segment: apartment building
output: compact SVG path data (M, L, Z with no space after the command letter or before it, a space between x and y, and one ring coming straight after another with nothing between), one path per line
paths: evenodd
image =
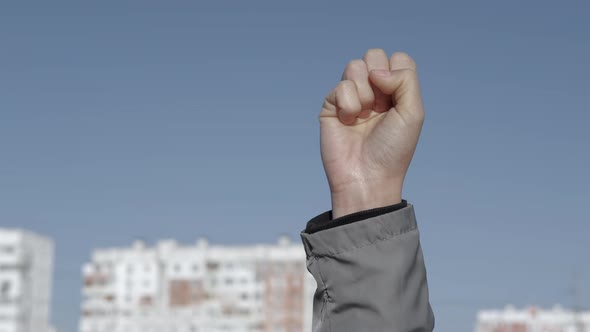
M101 249L94 251L91 261L83 266L83 301L81 307L80 332L206 332L227 331L240 332L304 332L311 331L312 298L316 283L306 269L304 249L300 244L293 244L284 236L275 244L267 244L236 246L210 245L204 238L191 245L182 245L172 240L161 241L151 248L139 241L126 248Z
M549 310L545 310L534 307L519 310L512 306L508 306L502 310L487 310L478 312L477 321L476 332L590 332L590 312L582 312L567 310L559 306L556 306Z
M52 330L49 323L51 290L53 269L53 243L49 238L22 230L0 228L0 332L44 332Z

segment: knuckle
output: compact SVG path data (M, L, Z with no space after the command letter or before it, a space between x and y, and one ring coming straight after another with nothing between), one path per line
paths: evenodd
M355 85L354 81L350 80L344 80L340 82L341 89L342 89L345 91L351 91L354 89L356 89L356 85Z
M367 50L367 54L379 54L384 53L384 50L380 48L371 48Z
M340 96L341 95L345 92L346 88L347 81L345 80L343 80L338 83L335 88L336 96Z
M384 50L380 48L372 48L367 51L365 56L367 57L371 57L384 55L386 54Z
M357 59L350 61L347 65L344 72L344 76L345 78L358 77L363 71L367 71L366 67L366 63L363 60Z
M352 71L362 69L366 67L366 65L364 61L360 59L355 59L353 60L352 60L347 64L346 69L348 71Z
M406 67L411 68L415 70L417 67L416 63L409 54L408 54L404 52L395 52L391 57L391 62L395 62Z

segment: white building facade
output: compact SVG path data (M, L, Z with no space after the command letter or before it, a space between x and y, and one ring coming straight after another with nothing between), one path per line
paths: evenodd
M504 310L493 310L479 311L477 320L476 332L590 332L590 312L576 312L556 306L550 310L544 310L533 307L520 310L508 305Z
M293 244L283 237L276 245L226 246L212 246L202 239L193 245L181 245L171 240L161 241L153 247L147 247L141 242L136 242L132 247L95 250L91 262L84 265L82 273L84 278L83 297L81 308L80 332L269 332L311 332L312 299L316 284L313 278L306 270L304 248L300 245Z
M0 228L0 332L39 332L52 331L49 323L54 247L53 243L49 238L26 231Z

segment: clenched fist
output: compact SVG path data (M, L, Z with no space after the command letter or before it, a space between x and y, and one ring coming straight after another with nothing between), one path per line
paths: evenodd
M332 213L334 218L358 211L395 204L401 201L402 186L419 138L424 118L424 113L415 63L406 53L395 53L389 58L382 49L372 49L367 52L362 60L353 60L347 65L341 81L326 97L320 115L321 139L321 153L332 196Z

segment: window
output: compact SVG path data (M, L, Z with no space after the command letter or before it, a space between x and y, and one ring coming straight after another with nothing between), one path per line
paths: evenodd
M3 253L10 254L15 252L15 247L11 246L0 246L0 253Z
M215 262L208 262L207 265L207 269L211 271L215 271L219 269L219 263Z
M1 282L0 283L0 298L6 298L10 295L9 294L11 288L11 285L9 281L3 281Z

